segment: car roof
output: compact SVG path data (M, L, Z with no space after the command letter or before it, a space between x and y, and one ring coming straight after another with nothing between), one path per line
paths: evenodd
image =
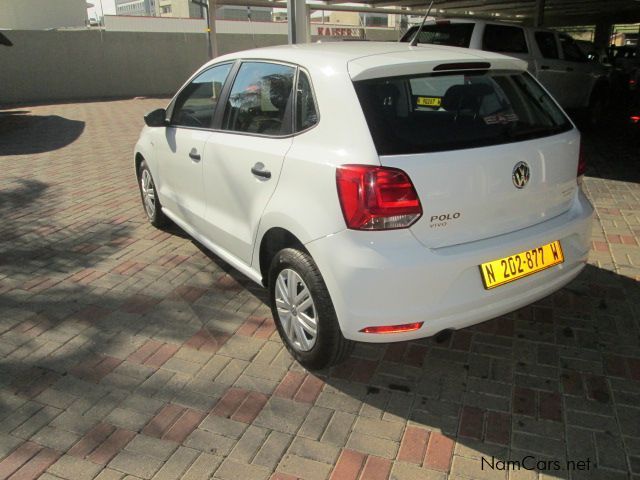
M380 76L386 76L383 71L393 66L411 70L411 66L420 67L422 71L431 71L435 66L446 63L487 62L491 64L491 68L522 70L526 68L526 62L496 53L464 48L436 45L421 44L413 46L398 42L343 41L339 42L313 43L267 47L237 52L219 57L209 63L212 64L227 60L244 59L258 59L280 61L298 64L310 70L331 68L343 70L348 68L352 78L363 77L364 70L376 70ZM406 70L406 74L412 73Z

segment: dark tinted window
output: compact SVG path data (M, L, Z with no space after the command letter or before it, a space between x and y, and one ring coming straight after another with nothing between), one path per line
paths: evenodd
M241 66L232 87L225 111L223 123L223 128L229 130L267 135L282 135L291 133L291 126L290 104L295 68L290 66L261 62L245 62Z
M232 64L226 64L211 68L200 74L189 84L183 89L176 100L171 121L172 125L205 128L211 128L213 117L218 100L223 86L227 76L231 68Z
M560 42L563 53L564 59L570 61L582 62L586 62L587 58L574 40L570 36L566 35L560 35Z
M528 73L489 73L432 75L385 78L355 82L355 87L377 150L380 155L390 155L452 150L513 142L550 135L570 129L571 124L549 96Z
M519 27L487 24L485 28L483 40L483 50L497 52L520 53L527 53L528 51L523 29Z
M316 104L314 100L313 91L308 76L304 71L299 70L298 84L296 92L296 131L301 131L311 127L318 122L318 117Z
M424 25L420 33L418 43L445 45L463 47L469 47L474 27L474 23L438 23L440 24ZM418 27L417 27L404 39L411 41Z
M543 57L551 59L555 59L559 58L558 50L556 41L554 33L548 32L535 32L535 36L536 42L541 53Z

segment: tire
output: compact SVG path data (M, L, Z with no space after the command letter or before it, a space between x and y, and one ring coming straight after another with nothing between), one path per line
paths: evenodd
M603 124L604 117L607 110L608 102L604 88L598 88L593 93L590 99L585 116L585 125L587 129L592 130L597 128Z
M311 370L321 369L344 361L351 354L356 342L345 339L341 332L333 304L323 279L313 259L305 252L291 248L287 248L278 252L273 259L269 272L269 293L272 313L281 339L293 357L302 365ZM293 296L289 293L288 285L296 285L293 289L300 298L292 303L289 299ZM313 327L313 323L307 319L315 319L315 336L312 341L313 329L305 330L305 325ZM297 310L303 303L307 305L305 287L312 304Z
M138 178L138 185L140 192L143 208L149 221L154 227L159 228L165 227L170 222L162 211L162 207L159 200L151 172L147 165L145 159L140 163Z

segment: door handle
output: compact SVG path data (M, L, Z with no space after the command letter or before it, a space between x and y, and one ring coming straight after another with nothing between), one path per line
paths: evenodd
M567 67L566 70L567 72L571 72L575 70L571 67Z
M265 169L265 165L261 162L257 162L251 169L251 173L256 176L267 179L271 179L271 172Z
M550 68L550 67L546 65L543 65L539 68L542 70L549 70Z
M200 161L201 157L199 153L197 152L196 148L191 148L193 149L189 152L189 156L192 160L196 161Z

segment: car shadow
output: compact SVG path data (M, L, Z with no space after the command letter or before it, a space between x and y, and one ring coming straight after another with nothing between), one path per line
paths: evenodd
M65 147L78 139L85 129L85 122L69 119L55 115L40 116L31 114L27 111L8 111L0 113L0 156L7 155L23 155L44 153Z

